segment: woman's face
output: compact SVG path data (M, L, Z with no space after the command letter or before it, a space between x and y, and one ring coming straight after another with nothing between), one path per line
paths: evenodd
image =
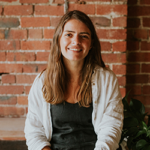
M86 57L89 52L89 51L91 47L91 33L89 29L84 23L80 21L75 19L72 19L68 21L64 26L63 32L60 38L60 46L61 52L63 56L63 59L66 59L70 61L74 61L83 62L85 57Z

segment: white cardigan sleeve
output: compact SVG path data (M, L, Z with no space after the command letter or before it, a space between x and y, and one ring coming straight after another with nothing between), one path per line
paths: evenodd
M102 98L99 99L99 105L102 105L97 107L97 109L102 109L102 115L100 118L101 118L97 125L97 140L96 145L94 150L115 150L119 147L119 143L121 136L123 124L123 110L122 97L120 93L118 82L116 77L114 73L110 71L111 72L107 71L102 76L99 84L100 84L101 89L97 88L102 92L97 91L101 94L98 96ZM100 116L100 114L97 114L97 119L98 120L99 119L98 116ZM101 111L96 111L99 112Z
M42 92L42 82L39 77L40 76L37 76L31 88L28 98L28 112L25 124L25 129L24 129L26 141L27 147L28 145L28 150L40 150L44 148L46 146L50 146L50 144L46 137L44 128L42 123L43 121L42 110L43 104L42 99L43 101Z

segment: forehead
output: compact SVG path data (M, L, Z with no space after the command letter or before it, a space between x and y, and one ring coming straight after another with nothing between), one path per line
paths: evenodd
M63 31L68 31L68 30L72 31L81 32L88 32L90 35L91 33L90 29L86 26L87 25L83 23L83 22L76 19L71 19L65 23Z

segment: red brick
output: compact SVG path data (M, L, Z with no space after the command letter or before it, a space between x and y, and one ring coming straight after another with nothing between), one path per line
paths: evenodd
M140 39L147 39L148 37L148 31L144 29L137 29L139 30L135 30L134 33L134 37Z
M110 26L111 24L111 20L105 17L90 17L90 18L95 26L105 26L103 27L107 26Z
M87 14L95 14L95 5L93 4L69 4L69 9L67 10L71 11L74 10L78 10L83 12Z
M127 17L116 17L118 18L114 18L113 21L113 26L126 27L127 25Z
M137 0L128 0L128 5L132 5L137 4Z
M139 41L127 41L127 50L132 51L134 51L139 50Z
M150 4L150 1L148 0L140 0L140 4Z
M53 29L44 29L44 38L47 39L53 39L53 37L55 30Z
M21 27L46 27L50 26L50 18L48 17L22 17L21 20Z
M141 86L137 85L128 85L126 86L127 94L130 90L131 95L138 95L142 94Z
M148 105L149 104L150 106L150 102L149 99L150 101L150 96L144 96L144 102L146 103L143 103Z
M99 15L109 15L113 14L118 15L127 15L127 5L97 5L97 9L96 13Z
M126 47L127 43L124 41L122 42L116 42L112 44L112 47L113 51L116 51L125 52L126 50L127 45Z
M120 77L117 77L119 85L121 86L125 86L126 84L126 77L124 76Z
M33 12L32 6L30 5L14 5L10 6L5 6L4 9L4 15L31 15Z
M20 42L18 41L13 40L13 41L8 40L6 41L0 41L0 50L19 50L20 48Z
M150 14L150 6L129 6L128 9L128 16L149 16Z
M142 72L145 73L150 73L150 64L142 64Z
M126 54L102 54L102 57L105 63L126 63Z
M143 85L143 94L149 94L150 96L150 86L149 85L145 85L144 87Z
M140 65L138 64L127 64L127 74L132 73L140 73Z
M29 94L29 93L31 86L25 86L25 94Z
M0 94L23 94L24 90L24 86L16 86L18 85L14 86L11 85L7 86L6 86L2 85L4 86L0 86Z
M126 93L126 88L120 88L120 90L122 97L125 97Z
M22 71L22 64L0 64L0 73L15 73L13 72L21 73Z
M16 82L16 78L15 75L8 75L10 74L6 75L8 74L4 75L6 74L2 75L2 83L15 83Z
M42 30L43 29L29 29L29 38L34 39L41 39L43 35Z
M62 4L66 3L65 2L64 0L53 0L53 3ZM68 1L69 1L70 0L68 0Z
M0 104L5 105L16 105L17 103L17 97L13 96L0 96Z
M127 58L129 62L150 62L150 53L129 53Z
M119 74L124 75L126 74L126 65L113 65L113 71L115 74Z
M18 52L12 53L14 52L8 52L7 55L7 61L35 61L35 53L33 52L25 52L27 53L23 52Z
M140 83L144 84L142 83L147 83L148 81L148 75L127 75L127 84L133 84L137 83L136 84Z
M0 30L0 39L4 39L5 37L5 31L4 30Z
M14 2L18 0L2 0L0 1L7 2Z
M37 52L36 60L39 61L48 61L49 53L50 52Z
M32 3L30 4L35 3L48 3L50 1L48 0L20 0L20 3Z
M111 51L111 43L109 42L100 42L101 47L101 51Z
M21 24L20 23L18 18L0 18L0 27L3 28L8 28L17 27Z
M3 117L19 117L24 115L25 113L25 109L22 107L0 107L0 116Z
M118 40L122 39L126 39L127 34L126 33L127 30L125 29L97 29L97 34L100 39L120 39Z
M28 107L26 107L26 116L28 112Z
M50 48L50 41L21 41L21 49L24 50L49 50Z
M51 17L51 26L56 27L58 24L61 18L62 17Z
M127 21L127 27L130 28L139 28L141 24L140 19L141 18L128 18Z
M28 105L28 97L26 96L19 96L18 98L17 96L17 101L19 105Z
M47 66L47 64L26 64L24 65L23 66L23 72L32 73L36 72L40 72L44 70Z
M150 27L150 18L143 18L143 27Z
M6 53L4 52L0 52L0 61L6 61Z
M142 41L141 44L141 50L145 50L143 51L148 50L149 52L150 48L150 41L149 43L145 41Z
M60 16L64 15L64 7L62 6L49 6L51 5L47 6L42 6L36 5L35 8L35 14L38 15L49 15Z
M10 29L12 30L5 30L5 38L8 39L27 39L27 30L16 30Z
M30 84L33 83L34 79L35 79L36 75L16 75L16 83L25 83L28 84L26 83Z

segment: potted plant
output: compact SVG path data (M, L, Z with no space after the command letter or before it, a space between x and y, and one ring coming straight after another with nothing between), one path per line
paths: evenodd
M145 113L145 108L143 104L138 100L131 98L130 102L128 105L127 99L129 92L123 99L122 101L124 106L124 120L122 133L120 143L121 145L122 141L126 141L128 149L131 150L150 150L150 126L148 122L148 126L145 121L145 117L147 116L147 113ZM120 146L118 150L123 150L124 148Z

